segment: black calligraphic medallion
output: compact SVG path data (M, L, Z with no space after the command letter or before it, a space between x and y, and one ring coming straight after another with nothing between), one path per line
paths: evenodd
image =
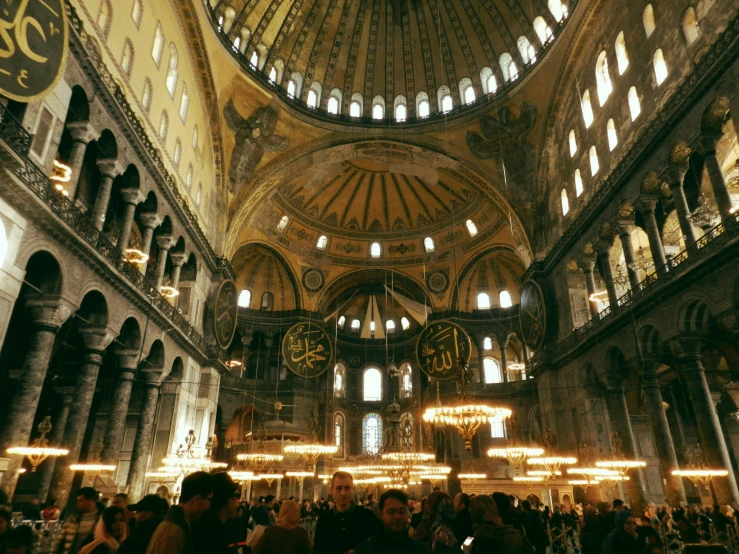
M233 280L226 280L221 283L217 295L214 310L214 325L216 338L219 345L223 348L228 348L233 338L236 329L238 309L237 302L237 289Z
M461 362L467 362L470 356L471 348L470 339L464 329L450 321L444 320L431 323L425 328L419 337L416 348L416 355L421 368L429 377L440 380L448 380L453 379Z
M63 74L68 52L68 30L66 10L63 0L0 0L0 94L17 101L28 102L43 97L55 86Z
M332 365L334 354L331 338L322 327L314 323L297 323L290 328L285 335L282 342L282 355L285 365L296 375L306 378L314 378L320 376Z
M535 351L541 348L544 341L546 330L546 306L543 291L537 282L529 279L523 286L521 292L520 313L520 323L522 334L522 338L527 347Z

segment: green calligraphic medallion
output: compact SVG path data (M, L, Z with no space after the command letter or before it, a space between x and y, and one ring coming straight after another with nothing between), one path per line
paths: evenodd
M527 347L535 351L539 350L542 346L544 341L546 330L546 306L543 291L537 282L529 279L523 286L521 291L520 314L520 322L522 334L522 338Z
M47 94L54 88L64 72L68 51L68 30L66 9L63 0L0 0L0 94L17 101L28 102L39 99Z
M228 348L233 338L236 329L238 312L237 297L237 289L233 280L226 280L221 283L217 294L214 311L214 325L216 338L219 345L223 348Z
M332 366L334 355L333 345L330 337L323 328L316 324L304 322L293 325L284 336L282 343L282 356L285 364L292 372L301 377L308 378L314 378L319 376Z
M440 380L447 380L454 379L460 363L469 361L471 349L470 339L465 330L453 322L444 320L431 323L424 329L418 339L416 349L416 355L421 368L429 377Z

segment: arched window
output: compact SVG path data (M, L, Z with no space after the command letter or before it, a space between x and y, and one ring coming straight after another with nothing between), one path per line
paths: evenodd
M145 80L142 96L142 104L144 109L147 114L150 112L153 95L153 92L151 80L147 77Z
M320 105L322 90L321 84L317 82L313 82L307 96L307 105L312 108L316 108Z
M506 290L504 290L499 293L499 300L501 308L507 308L512 306L512 299L510 293Z
M610 77L607 59L606 52L604 49L599 56L596 65L596 76L597 88L600 105L603 106L610 95L613 89L612 83Z
M344 416L340 413L336 413L334 417L334 445L339 448L335 454L336 457L343 457L344 435Z
M345 396L346 384L346 367L342 364L336 364L334 368L334 396L338 398L342 398Z
M485 384L491 384L500 383L503 381L500 366L498 362L494 358L490 357L484 357L483 362L484 378Z
M490 67L486 67L481 70L480 77L483 88L484 94L492 94L496 92L497 88L497 81L493 71Z
M397 95L394 101L394 117L397 122L405 122L407 118L407 101L404 95Z
M697 39L699 35L699 28L696 13L693 7L689 7L683 14L682 25L683 32L688 46L691 46Z
M395 330L395 322L391 319L390 319L386 321L386 331L388 334L394 332Z
M200 206L202 202L203 191L202 184L199 184L197 191L195 200L196 206Z
M241 40L241 38L242 37L238 36L234 38L233 43L233 50L237 52L240 52Z
M170 57L166 80L166 87L171 97L174 98L178 76L178 53L174 44L170 42L169 50L170 48Z
M336 88L331 91L328 101L327 105L327 109L328 113L336 115L340 113L342 101L342 92Z
M419 92L416 97L416 114L418 118L427 118L430 114L430 105L428 95L426 92Z
M251 297L251 292L247 289L243 289L240 293L238 299L238 307L248 308L250 307Z
M365 416L363 420L363 454L372 455L378 454L382 445L382 421L380 415L375 413L370 413Z
M407 317L403 316L402 318L401 316L401 325L403 330L408 330L410 326L410 323Z
M385 102L383 97L379 95L374 97L372 104L372 118L376 120L380 120L384 119L385 115Z
M303 80L302 75L298 72L293 72L288 83L288 88L287 93L290 98L299 98L301 93Z
M192 147L195 151L197 149L199 140L199 129L198 125L195 125L193 132L192 141Z
M268 79L273 84L275 84L277 80L277 69L273 66L270 71Z
M566 189L563 188L561 192L561 201L562 215L565 216L569 211L569 202L567 193Z
M179 113L181 119L183 123L186 122L189 107L190 97L187 86L183 82L183 89L180 106Z
M316 248L320 250L325 250L326 247L328 243L328 237L324 235L320 235L318 239L316 244Z
M267 291L262 294L261 303L261 309L266 310L272 310L274 301L274 296L272 292Z
M255 69L258 69L259 61L259 57L258 53L255 49L251 54L249 62L251 66Z
M510 54L506 52L501 55L499 61L500 68L504 78L504 81L507 82L512 79L510 72L510 67L513 62L513 58Z
M177 138L175 144L173 156L173 160L176 168L179 168L180 163L182 154L182 148L181 141Z
M363 98L362 94L357 92L352 95L350 105L350 116L360 118L363 114Z
M631 117L632 121L635 121L640 114L641 110L640 101L636 88L632 86L629 91L628 95L628 99Z
M427 253L429 253L434 252L435 248L434 242L432 238L430 237L426 237L423 242L424 248Z
M490 422L491 428L491 438L496 439L506 439L505 423L501 420L494 420Z
M585 127L588 128L592 125L594 118L592 107L590 99L590 95L589 90L586 89L583 95L582 100L581 106Z
M526 36L520 36L517 42L518 49L522 59L525 65L526 65L534 61L535 55L535 51L533 56L530 48L531 44Z
M492 350L493 346L491 337L485 337L483 343L483 350L488 351L488 350Z
M351 325L351 330L354 331L359 331L360 327L360 320L358 319L353 319Z
M363 397L364 401L380 401L382 398L382 375L378 368L370 367L365 370L363 378Z
M591 171L591 175L594 176L598 173L599 169L599 162L596 147L592 146L590 150L589 155Z
M110 30L112 22L113 14L112 6L110 0L102 0L97 19L97 24L102 33L104 38L107 40Z
M340 316L337 323L338 327L343 329L346 319L347 318L343 315L341 316Z
M134 0L133 5L131 16L137 28L139 27L142 19L143 13L143 0Z
M464 78L460 81L459 86L460 96L465 104L469 104L475 102L475 93L474 89L472 85L472 81L468 78Z
M615 126L614 119L610 118L607 124L607 132L610 152L614 150L618 144L618 138Z
M656 28L654 12L652 5L648 4L645 9L643 13L643 23L645 31L646 37L649 38L652 34Z
M168 132L169 121L167 112L163 111L161 116L159 130L159 135L162 140L166 141L167 136Z
M289 218L287 215L283 215L280 220L277 226L278 231L282 232L283 231L287 228L289 222Z
M509 65L509 72L510 80L513 81L517 79L518 77L518 70L516 65L514 61L511 61Z
M163 30L160 22L157 22L156 30L152 50L152 57L157 67L159 67L161 62L165 41Z
M626 47L624 34L622 30L616 39L615 48L617 60L619 74L622 76L628 67L629 63L629 58L628 51Z
M296 95L296 90L297 90L295 82L292 79L288 81L287 92L287 94L289 98L294 98Z
M562 0L548 0L548 8L558 23L565 15L565 10L562 4Z
M488 294L484 292L480 292L477 297L477 309L490 309L491 305L490 303L490 299Z
M544 45L550 40L553 35L550 27L546 23L543 17L539 16L534 19L533 24L534 29L541 44Z
M441 113L447 113L453 109L453 103L450 90L445 84L438 88L437 94L439 109Z
M188 164L188 169L186 175L186 180L185 184L188 191L191 190L193 182L194 175L193 168L192 164Z
M658 86L664 82L668 75L668 69L666 65L662 49L658 48L655 52L653 58L653 63L656 82Z
M575 186L576 197L579 197L582 193L584 189L581 174L579 169L576 169L575 172L574 176Z
M132 41L128 37L125 42L122 56L121 61L121 67L126 77L130 78L134 59L134 50Z
M382 249L381 244L377 242L375 242L371 244L370 249L370 256L373 258L379 258L381 257Z
M574 130L574 129L570 131L569 136L569 149L571 157L574 157L578 149L576 137Z
M470 219L468 219L465 224L470 237L475 237L478 232L477 228L474 222Z

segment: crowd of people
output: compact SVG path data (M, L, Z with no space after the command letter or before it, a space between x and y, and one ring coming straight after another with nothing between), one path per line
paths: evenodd
M68 505L69 514L61 513L53 502L46 507L33 503L23 509L23 518L51 521L61 518L55 538L45 552L52 554L444 554L463 552L469 554L564 554L569 550L589 554L663 554L672 540L698 544L734 528L739 514L730 507L659 509L651 503L643 513L630 512L620 499L609 503L543 507L501 492L485 495L458 494L453 498L438 489L417 501L398 489L388 489L376 500L372 495L356 502L353 478L348 472L337 472L331 479L330 498L316 501L262 497L247 503L242 501L238 484L226 473L195 472L183 480L178 504L172 505L157 495L147 495L136 504L129 504L126 494L117 494L107 507L93 487L78 489L73 507ZM11 526L12 512L0 506L0 554L34 554L35 529L27 525Z

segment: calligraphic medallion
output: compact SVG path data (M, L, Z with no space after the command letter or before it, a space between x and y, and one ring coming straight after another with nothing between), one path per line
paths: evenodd
M214 310L214 326L216 338L219 345L223 348L228 348L233 338L236 329L238 312L237 297L237 289L233 280L226 280L221 283L217 295Z
M0 0L0 94L20 102L28 102L41 98L54 88L63 74L68 52L68 29L66 9L63 0Z
M282 343L282 355L285 365L295 374L304 378L315 378L324 373L333 363L334 352L330 336L326 333L324 329L315 323L304 322L293 325L284 336Z
M535 351L541 348L544 341L546 330L546 306L543 291L537 282L529 279L523 286L521 291L520 312L520 323L522 334L522 338L527 347Z
M416 355L421 368L429 377L440 380L449 380L454 378L460 363L469 361L471 349L470 339L465 330L453 322L445 320L431 323L424 329L418 339L416 347Z

